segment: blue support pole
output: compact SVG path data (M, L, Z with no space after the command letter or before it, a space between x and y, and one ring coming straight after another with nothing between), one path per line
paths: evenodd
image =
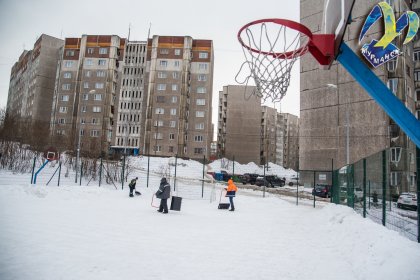
M420 147L420 122L388 88L374 73L365 63L361 61L359 56L356 55L350 47L343 42L340 46L340 53L337 58L340 63L367 92L407 135L415 143L417 147Z
M50 160L46 160L45 162L35 174L34 176L34 180L33 183L36 184L36 182L37 176L42 169L46 166L49 161Z

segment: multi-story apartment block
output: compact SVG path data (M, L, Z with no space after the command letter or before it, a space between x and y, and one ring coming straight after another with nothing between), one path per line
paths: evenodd
M414 97L416 113L416 117L420 120L420 36L418 33L415 38L413 43L414 47L413 53L414 63L414 75L415 89ZM416 0L414 0L412 4L412 10L418 14L420 17L420 1Z
M80 147L81 151L95 155L108 152L112 137L112 130L115 119L114 119L116 95L118 91L118 78L122 69L120 65L123 60L126 40L115 35L84 35L80 38L66 38L61 60L57 74L56 90L52 117L53 119L51 130L57 145L62 148L73 149Z
M217 143L218 157L225 157L243 164L251 162L260 163L260 154L262 138L261 122L262 118L261 99L250 94L256 89L252 86L227 85L223 87L223 91L219 91L218 125L217 138Z
M266 106L262 106L261 111L262 109L261 122L261 141L260 156L260 160L261 164L266 164L269 162L276 162L276 133L277 117L277 113L276 109Z
M396 192L410 189L413 183L415 164L414 160L415 146L394 122L385 113L380 107L339 64L334 63L329 71L319 69L319 65L310 55L306 55L301 58L300 140L299 144L300 152L299 164L301 170L331 170L331 163L333 159L335 169L354 162L385 149L391 148L389 167L390 171L390 184ZM404 37L398 36L395 43L402 48L403 54L396 59L374 69L376 75L383 80L399 99L414 113L413 47L412 43L403 45ZM344 39L347 43L356 53L360 54L359 35L367 16L371 10L380 0L365 1L361 0L356 0L352 13L352 24L348 26ZM314 33L319 33L323 12L323 0L301 1L301 23L305 25ZM396 18L409 9L409 1L401 0L386 0L394 9ZM382 28L371 28L368 32L368 38L380 39L383 34Z
M59 52L65 41L43 34L42 34L35 43L33 49L29 51L24 51L17 62L13 66L11 72L7 106L7 115L15 120L18 126L14 131L23 142L34 140L38 140L42 146L42 140L47 143L49 139L47 136L49 128L52 104L57 63L59 59Z
M290 168L294 170L299 170L299 119L297 116L287 113L277 113L276 136L276 164L280 165L286 168Z
M112 148L116 151L133 154L138 154L143 148L144 119L146 102L144 87L145 89L145 81L144 77L146 61L146 41L128 41L125 48L124 57L121 76L119 80L119 92L117 96L117 110L113 136Z
M214 62L213 53L213 44L211 40L196 40L188 36L155 36L148 41L146 72L146 81L147 107L145 120L144 147L144 153L165 156L177 156L196 158L210 157L210 145L213 133L211 121L212 117L212 103L213 67Z

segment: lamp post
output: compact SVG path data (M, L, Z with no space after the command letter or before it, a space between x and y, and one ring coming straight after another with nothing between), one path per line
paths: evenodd
M350 164L349 155L349 112L347 104L346 105L346 121L345 125L346 129L346 165L348 165ZM327 84L328 87L336 89L337 93L338 96L339 94L339 90L338 85L334 84Z
M78 134L79 134L78 137L77 155L76 162L76 170L75 183L77 183L78 175L78 166L80 158L81 140L81 128L79 127ZM88 94L92 94L96 92L97 91L93 89L88 92ZM85 124L81 122L79 125ZM82 96L82 100L84 100L83 98ZM79 113L81 113L80 111L79 109Z

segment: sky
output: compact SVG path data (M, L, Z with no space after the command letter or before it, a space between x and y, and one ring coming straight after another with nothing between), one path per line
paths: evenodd
M298 206L294 196L279 195L246 189L238 185L234 212L218 209L219 200L227 204L227 198L220 195L225 183L207 183L201 192L202 165L195 161L178 159L176 190L170 178L172 194L182 198L181 211L170 211L165 215L157 212L158 199L151 200L159 185L161 167L173 163L174 158L151 158L150 168L149 187L145 185L148 160L137 156L131 164L135 168L130 177L139 176L136 188L142 195L129 198L127 186L122 190L106 184L104 179L100 188L97 181L84 177L81 186L74 183L74 173L67 163L63 164L61 180L57 188L57 174L48 186L46 184L59 165L49 163L39 174L36 186L30 184L31 173L15 173L0 169L0 279L32 280L57 279L125 279L208 280L219 279L310 280L314 279L333 280L367 279L372 280L394 279L405 280L417 279L420 274L420 244L404 237L400 234L356 213L351 207L317 201L315 209L310 200L300 198ZM214 163L212 170L216 172L218 163ZM70 176L63 176L67 169Z
M237 84L235 80L235 76L244 60L244 55L236 37L239 29L245 24L254 20L266 18L284 18L299 21L299 1L279 0L262 0L258 1L248 0L216 0L205 2L199 2L191 0L132 1L126 0L113 1L95 0L75 0L71 1L55 0L0 0L0 33L2 40L0 47L0 107L6 107L11 67L18 59L24 49L31 49L37 38L43 33L59 38L74 37L79 37L83 34L114 34L126 38L131 25L130 40L146 40L150 26L150 35L160 35L191 36L195 39L208 39L213 40L214 47L215 63L213 89L213 123L217 123L218 94L225 85ZM299 66L297 62L292 72L291 85L281 105L275 104L276 109L299 116ZM266 104L273 107L273 104Z

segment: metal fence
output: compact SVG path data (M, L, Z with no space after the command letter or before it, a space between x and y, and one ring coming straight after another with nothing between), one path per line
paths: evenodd
M418 201L412 198L398 200L402 193L416 194L418 199L420 187L416 181L417 171L415 161L415 151L399 148L392 148L370 156L355 163L343 167L333 172L333 182L332 201L337 204L347 205L362 215L390 229L398 231L403 235L412 240L420 241L419 230L419 212Z

